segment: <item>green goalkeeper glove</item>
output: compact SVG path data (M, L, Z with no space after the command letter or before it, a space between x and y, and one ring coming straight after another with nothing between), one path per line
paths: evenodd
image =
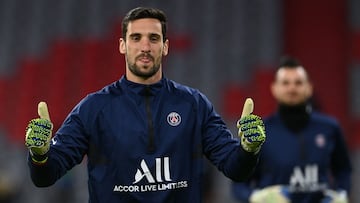
M240 119L237 123L238 133L240 140L242 146L244 150L248 152L252 152L256 154L260 151L262 145L265 141L266 137L264 124L262 120L259 116L251 114L252 113L254 104L251 98L247 98L245 102L241 118Z
M273 186L266 187L264 188L259 190L255 190L250 196L249 201L251 203L290 203L289 194L289 192L287 188L280 185L275 185Z
M46 162L47 158L46 154L49 150L50 146L50 142L52 134L53 125L50 120L50 116L49 115L47 106L45 102L40 102L38 105L38 113L40 118L32 119L29 123L26 129L25 145L29 150L33 161L38 163L42 163Z
M336 191L334 190L328 189L324 191L324 196L326 196L322 199L321 203L347 203L349 202L347 192L344 190L340 190Z

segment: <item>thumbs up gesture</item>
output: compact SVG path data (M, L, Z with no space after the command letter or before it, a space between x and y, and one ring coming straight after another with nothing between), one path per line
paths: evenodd
M252 114L254 106L253 100L251 98L247 98L244 104L244 105L241 117L237 123L238 133L243 149L246 151L255 153L255 154L259 152L262 145L265 141L266 137L264 124L262 120L259 116L255 115Z
M29 123L26 129L25 144L25 146L30 150L30 154L35 162L34 157L38 156L39 157L46 154L49 150L50 146L50 142L52 134L53 124L51 123L47 105L45 102L40 102L38 105L38 114L40 118L32 119Z

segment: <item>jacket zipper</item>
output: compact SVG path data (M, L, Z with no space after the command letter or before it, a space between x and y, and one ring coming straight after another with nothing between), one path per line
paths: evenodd
M146 110L148 127L148 151L149 153L153 153L155 151L154 136L154 126L152 117L151 104L150 99L151 101L151 92L149 87L147 87L145 88L146 92L145 101L146 106Z

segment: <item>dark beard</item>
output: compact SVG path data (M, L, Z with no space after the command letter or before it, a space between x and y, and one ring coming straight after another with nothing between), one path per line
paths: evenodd
M129 66L129 70L135 75L144 79L147 79L155 75L159 70L160 66L154 66L150 68L152 70L148 72L144 72L140 71L140 68L134 64L130 65Z
M127 59L126 60L128 61L129 67L128 67L131 72L136 76L143 78L143 79L147 79L153 76L159 71L160 67L160 65L156 65L156 64L152 67L150 67L150 70L152 71L146 72L142 72L138 66L137 66L135 62L132 64L131 65ZM152 58L155 64L155 59L150 55L147 56L151 58ZM137 57L141 57L143 55L141 55ZM135 60L136 62L136 59Z
M305 128L309 121L311 112L312 111L311 106L310 104L306 102L301 104L288 106L290 105L280 104L278 106L278 111L282 120L287 128L294 132L299 132Z

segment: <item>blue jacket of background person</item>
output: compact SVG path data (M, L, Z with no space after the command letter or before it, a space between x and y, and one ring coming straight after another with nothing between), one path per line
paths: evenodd
M255 189L260 189L272 185L284 185L290 193L288 193L292 203L305 203L320 202L324 195L325 189L340 190L345 190L349 193L351 182L351 164L345 141L340 127L337 121L332 117L313 111L310 115L310 119L306 127L300 131L296 133L286 128L278 112L265 119L264 122L267 134L267 139L260 153L259 163L253 175L248 181L241 183L234 183L232 187L232 192L237 199L248 203L248 198Z

